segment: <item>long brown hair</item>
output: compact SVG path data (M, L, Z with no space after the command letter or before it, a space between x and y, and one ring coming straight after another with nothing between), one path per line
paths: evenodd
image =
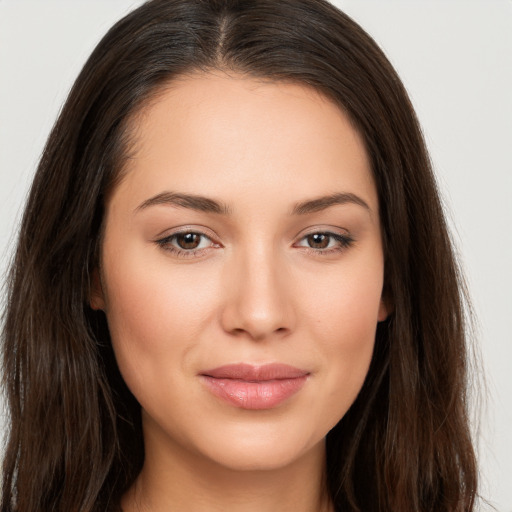
M119 177L130 146L129 120L168 81L190 71L217 69L230 70L267 80L306 83L335 101L362 134L371 162L379 198L385 257L385 293L395 312L378 326L374 354L367 379L355 403L327 437L327 483L333 501L338 511L449 512L473 510L476 496L476 465L468 424L466 387L467 369L464 304L465 297L421 131L404 87L379 47L355 22L324 0L151 0L118 22L97 46L75 83L48 140L28 198L9 281L3 332L4 389L8 402L10 427L3 468L1 512L102 511L118 508L120 498L140 473L144 457L139 406L125 385L117 369L103 312L92 311L88 304L91 271L96 266L105 196Z

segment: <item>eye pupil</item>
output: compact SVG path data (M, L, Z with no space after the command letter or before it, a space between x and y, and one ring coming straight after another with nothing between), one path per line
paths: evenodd
M200 243L201 239L201 235L194 233L184 233L176 235L176 241L180 248L185 249L194 249L198 247Z
M307 238L309 246L313 248L323 249L328 247L330 239L330 236L325 234L319 233L314 233L316 234L309 235Z

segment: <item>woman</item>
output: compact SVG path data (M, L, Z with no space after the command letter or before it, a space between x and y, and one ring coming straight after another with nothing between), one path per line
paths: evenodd
M423 140L412 107L394 70L369 36L346 16L324 1L153 0L117 23L96 48L77 80L47 144L27 204L11 278L4 334L4 371L11 421L3 475L2 510L235 510L312 510L472 511L475 504L476 472L465 403L466 362L462 289Z

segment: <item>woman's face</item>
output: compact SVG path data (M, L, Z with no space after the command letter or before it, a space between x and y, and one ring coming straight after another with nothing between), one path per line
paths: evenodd
M355 399L365 379L372 354L377 323L388 315L382 299L383 262L377 193L362 140L340 108L307 86L265 82L220 73L192 75L174 82L134 120L134 153L127 163L126 174L108 201L100 272L91 299L92 307L106 311L116 358L125 381L141 405L147 450L185 454L236 469L265 469L281 467L309 453L321 451L326 433L341 419Z

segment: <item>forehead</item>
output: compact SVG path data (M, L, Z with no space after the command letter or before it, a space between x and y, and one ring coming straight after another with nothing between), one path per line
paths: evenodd
M155 96L131 121L133 148L125 169L125 178L119 188L128 186L139 195L151 195L170 188L179 192L200 193L227 198L231 194L249 193L255 186L262 187L270 196L273 188L282 195L284 190L295 197L328 194L334 189L354 188L367 195L369 202L375 205L377 201L367 153L360 135L340 107L313 88L303 84L265 81L238 75L216 72L187 75L172 81Z

